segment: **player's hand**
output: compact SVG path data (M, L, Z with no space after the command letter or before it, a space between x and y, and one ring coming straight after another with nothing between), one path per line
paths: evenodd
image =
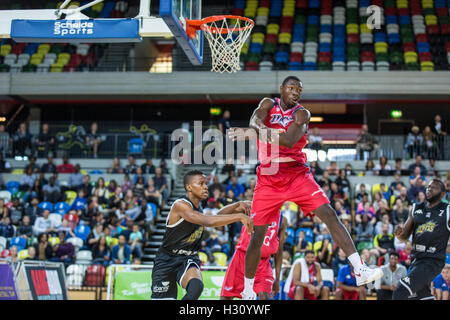
M394 231L394 235L398 238L401 236L404 230L403 224L398 224L395 229Z
M275 280L272 286L272 290L271 297L273 297L279 292L280 288L280 284L279 280Z
M251 128L243 128L233 127L228 130L228 138L232 140L233 141L237 141L248 140L253 139L257 137L257 134L255 130Z
M268 143L272 143L278 144L280 132L281 133L287 132L283 129L276 129L270 128L266 128L259 131L259 139L264 142Z
M245 215L250 216L251 212L252 201L239 201L238 204L239 204L235 211L240 213L244 213Z
M254 232L254 227L252 219L251 220L250 216L243 214L241 214L241 220L240 220L242 224L244 224L247 230L248 234L250 234Z

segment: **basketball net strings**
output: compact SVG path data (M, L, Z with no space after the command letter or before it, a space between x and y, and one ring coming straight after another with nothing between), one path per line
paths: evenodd
M204 28L205 34L212 52L212 67L211 71L222 73L226 72L231 73L236 72L240 70L240 55L242 47L250 34L252 29L251 23L248 22L237 19L233 26L230 27L226 18L225 19L216 21L206 24ZM241 26L241 21L245 25ZM245 30L240 30L242 28Z

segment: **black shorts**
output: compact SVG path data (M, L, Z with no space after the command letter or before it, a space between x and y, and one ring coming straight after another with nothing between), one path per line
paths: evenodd
M184 255L170 254L160 249L154 261L154 266L152 272L152 292L151 299L176 299L178 290L177 283L181 285L182 280L187 270L191 267L195 267L200 269L201 262L198 255Z
M408 299L414 300L427 299L432 299L433 295L431 294L430 285L436 276L440 274L445 264L443 260L431 258L426 258L422 259L418 259L414 260L410 267L409 272L407 276L401 279L399 285L403 285L410 293Z

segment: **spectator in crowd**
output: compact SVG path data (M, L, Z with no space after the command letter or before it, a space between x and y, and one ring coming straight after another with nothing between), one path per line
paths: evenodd
M221 173L230 176L231 172L236 173L236 167L232 158L227 158L225 165L222 168Z
M30 217L25 215L26 216L23 216L20 224L18 228L17 229L17 236L19 237L23 237L27 242L28 244L28 240L33 238L33 227L31 224L31 222Z
M203 209L203 214L206 215L216 215L219 210L217 207L216 201L213 197L209 198L207 202L207 206Z
M6 238L10 238L14 236L14 228L12 224L11 225L11 220L9 216L7 217L5 217L0 223L0 236Z
M65 234L64 232L60 232L59 231L58 236L60 242L53 247L53 251L54 255L48 260L55 262L63 262L66 267L74 261L75 248L74 247L70 242L66 242L65 239Z
M128 220L134 221L140 213L140 209L137 197L135 195L132 190L129 189L125 194L123 201L125 202L125 219Z
M423 137L420 133L420 130L418 126L414 126L411 128L411 132L407 135L405 146L406 151L410 158L414 157L414 155L420 153L422 144L423 144Z
M414 170L409 179L410 185L412 186L416 185L417 179L419 179L419 177L422 181L422 185L425 185L425 182L426 178L421 173L420 167L418 166L417 165L414 169Z
M79 189L77 193L77 196L72 203L70 210L75 210L79 216L81 213L87 206L88 201L85 197L85 193L84 189Z
M330 242L330 238L326 237L322 240L318 240L322 242L317 252L317 261L321 266L325 268L329 268L331 267L332 253L332 247Z
M209 236L206 241L206 250L207 254L217 252L221 252L222 250L222 246L220 242L219 237L217 230L218 229L212 228L209 232Z
M294 261L295 259L304 257L304 256L307 251L312 249L312 244L305 239L305 231L301 230L298 235L298 239L296 247L296 253L295 251Z
M323 140L321 136L320 135L320 130L318 127L314 127L313 129L312 127L312 131L309 135L308 133L308 146L310 149L318 151L323 149Z
M355 173L351 164L349 163L348 162L345 166L346 175L348 176L352 176L356 174Z
M49 155L47 158L47 163L44 163L41 168L41 172L44 173L53 173L57 172L57 168L55 164L53 162L53 156Z
M365 286L356 286L356 279L353 268L352 264L348 264L340 268L336 281L337 285L336 286L337 288L335 292L335 300L366 300L367 292Z
M339 174L335 181L339 188L344 193L349 194L350 190L350 182L347 177L347 173L345 169L340 169L339 172Z
M395 201L394 207L392 213L393 224L396 225L401 223L402 224L406 222L409 213L408 209L403 206L403 202L401 199L397 198Z
M382 233L375 236L374 239L374 249L371 250L371 254L372 254L378 258L387 254L390 252L395 251L394 242L394 235L391 233L389 233L389 225L390 224L384 223L382 227Z
M51 219L49 219L50 211L46 208L42 213L42 217L38 217L35 221L34 228L33 228L35 236L39 236L42 233L47 233L56 232L55 226L54 225Z
M304 263L300 262L295 264L292 279L291 288L288 295L291 299L298 300L329 300L329 288L325 286L321 274L321 267L319 263L315 262L314 252L309 250L305 252Z
M167 202L168 194L167 178L163 175L162 171L163 170L159 167L155 169L155 175L153 179L156 188L162 196L165 204Z
M96 121L91 124L90 132L87 134L86 139L86 144L92 153L93 157L97 159L98 154L98 150L102 141L102 136L97 133L98 129L98 125Z
M162 174L168 174L170 173L166 163L165 159L161 159L159 167L161 168L162 172ZM156 172L156 169L155 170Z
M106 267L109 264L111 252L107 244L105 236L101 236L98 241L98 242L93 245L92 251L93 259L92 263L95 264L100 264Z
M68 158L65 154L62 158L63 163L57 166L57 170L56 168L57 173L74 173L75 171L75 167L70 163Z
M221 184L219 178L216 174L213 178L213 182L208 187L209 192L210 196L213 196L214 190L217 189L220 191L220 197L222 198L225 194L225 188L222 183Z
M144 195L148 202L156 204L159 208L161 194L157 188L155 186L154 181L153 179L149 177L147 183L147 187L144 192Z
M98 201L100 205L108 203L107 202L106 194L107 192L107 187L106 189L104 178L100 177L97 181L95 185L95 189L92 191L92 195L95 195L98 199Z
M357 157L359 157L359 159L365 159L364 154L366 151L368 154L368 158L372 158L375 154L378 148L378 143L374 136L373 135L369 133L367 124L363 124L361 128L361 132L360 133L357 137L356 145L356 149Z
M29 217L31 225L32 223L33 225L37 217L41 212L41 211L38 207L39 203L39 199L36 197L32 197L28 205L24 210L24 215Z
M425 127L422 133L423 139L423 145L422 150L424 151L428 158L436 156L435 135L431 130L430 126L425 126Z
M395 289L398 287L399 281L401 279L407 275L407 271L405 267L399 263L399 254L395 251L389 253L389 260L388 264L385 264L382 268L384 274L380 281L380 288L377 292L377 300L392 300L392 295Z
M137 166L135 162L135 159L133 155L129 155L128 158L128 164L125 166L124 173L129 175L130 174L135 174L136 172Z
M322 169L317 161L312 161L310 164L310 169L313 176L319 176L323 174L324 170Z
M371 267L376 266L377 264L376 257L370 254L370 252L368 248L365 248L361 250L361 259L366 262L367 265Z
M2 159L4 155L5 157L7 152L9 153L10 138L9 133L5 130L5 126L4 124L0 124L0 154L2 157ZM1 169L1 164L0 166L0 171Z
M450 265L446 264L440 274L433 280L431 284L432 292L435 298L435 300L450 300Z
M335 202L338 201L343 201L345 207L349 207L349 194L342 189L339 188L337 183L335 182L331 182L330 187L331 191L329 197L330 202L333 207L335 206Z
M376 219L378 220L375 225L375 235L379 235L382 234L383 225L386 224L389 226L388 231L388 233L393 233L394 227L393 229L393 225L390 222L390 217L389 213L386 212L382 214L380 219Z
M319 186L323 188L326 185L330 186L330 185L332 181L329 176L331 176L330 175L327 169L326 171L323 172L322 176L319 180L318 182Z
M13 245L9 250L10 252L9 256L6 257L6 261L8 264L12 264L14 268L15 269L19 261L18 254L18 250L17 246Z
M349 262L345 253L340 247L336 247L336 248L333 253L332 266L334 277L337 277L340 269L344 266L348 265L350 263Z
M2 222L3 221L5 217L9 216L9 210L7 206L5 204L5 199L1 198L0 199L0 222Z
M70 174L68 183L69 183L70 190L71 189L75 191L83 187L84 177L85 176L81 173L80 172L81 169L79 164L76 164L74 168L75 169L73 173Z
M25 191L32 188L34 183L37 178L35 174L32 171L32 167L28 167L25 169L25 173L22 176L21 180L20 189L21 190Z
M361 202L358 207L358 211L356 213L355 219L358 224L362 222L363 221L363 217L365 216L369 219L369 223L372 225L376 223L376 212L375 214L374 209L370 204L370 202L366 201L368 202Z
M368 202L370 200L369 195L366 189L366 185L363 183L362 183L359 185L359 189L354 199L355 201L355 205L358 206L361 201L362 201L365 196Z
M422 161L423 159L421 155L419 154L415 156L415 162L409 165L408 169L410 174L415 174L414 171L417 166L420 167L420 174L421 176L425 176L427 175L427 171L425 166L423 165Z
M124 193L129 189L132 188L132 183L130 179L128 174L125 174L124 177L122 184L120 186L122 190L123 194Z
M411 259L412 245L411 241L407 241L403 249L398 250L399 258L399 262L407 268L409 269L409 267L411 263Z
M228 131L227 130L231 128L231 125L230 120L231 114L229 110L225 110L222 115L222 116L218 121L218 128L222 134L224 134Z
M118 244L114 246L111 250L111 263L116 264L131 264L130 258L131 256L131 250L130 246L126 243L126 237L122 234L120 234L118 238Z
M362 214L361 218L361 222L357 224L356 229L356 235L357 235L355 240L357 243L364 242L372 242L374 230L373 226L369 221L369 217L371 217L367 214Z
M392 174L398 174L402 176L403 175L408 175L409 173L409 171L404 169L402 161L402 158L396 158L395 161L394 170L393 168Z
M144 198L145 192L145 184L144 177L139 177L135 184L133 189L132 189L135 196L139 199L140 199Z
M60 232L64 232L66 236L66 238L72 237L76 237L69 224L68 220L66 220L64 219L61 224L61 225L56 228L56 232L58 233Z
M29 159L29 161L25 168L31 167L30 168L32 169L32 173L36 173L36 174L40 172L40 169L36 162L37 160L38 159L34 156L30 156Z
M151 158L147 158L145 163L141 165L142 172L147 175L156 173L155 172L155 166L154 166Z
M104 236L103 229L103 225L101 224L96 224L94 228L92 229L87 238L87 245L88 245L90 249L92 249L94 245L98 244L100 238Z
M216 263L215 255L214 257L213 253L209 253L207 256L208 258L207 263L206 261L205 266L211 267L218 266L219 266L217 262Z
M91 178L89 174L83 176L83 184L78 188L84 190L85 196L87 196L88 197L93 195L93 191L94 187L91 182Z
M32 246L31 246L27 248L27 257L24 259L30 261L37 260L36 255L36 251L34 247Z
M313 229L315 225L315 224L310 215L305 215L303 211L297 206L298 208L298 226L302 228L309 228Z
M368 176L374 176L376 174L373 160L369 159L366 163L364 173L363 175Z
M123 169L121 166L120 160L119 157L115 156L113 159L113 161L110 168L108 168L107 172L110 174L119 174L123 173L124 170Z
M388 176L391 174L391 170L392 170L390 166L387 162L388 160L386 156L381 156L379 160L379 162L375 167L374 169L377 176Z
M43 193L43 197L44 201L48 201L54 203L58 202L61 198L62 196L60 187L55 184L56 180L53 176L49 178L49 180L48 184L44 185L42 189Z
M427 170L428 176L436 176L438 173L439 169L437 168L436 167L436 161L434 157L429 157L429 168Z
M350 215L348 214L341 214L340 219L342 223L352 237L354 235L355 231L352 226L352 222L351 221L352 219Z
M235 197L238 198L242 196L240 195L243 195L245 191L244 187L240 184L238 182L237 177L232 177L230 181L227 186L225 191L228 193L229 190L233 190Z
M389 190L391 195L393 195L396 197L400 194L400 190L397 185L400 184L400 186L404 186L404 184L401 180L401 175L398 173L394 173L394 179L389 186Z
M4 153L0 152L0 173L9 173L12 169L11 165L7 160L3 159L3 154Z
M136 172L133 178L132 183L134 185L136 184L139 178L142 178L144 183L144 187L147 183L146 184L146 179L143 173L143 171L141 167L137 167L136 170Z
M9 217L11 220L11 222L13 225L17 225L19 221L20 221L22 217L24 212L24 208L19 198L15 197L14 197L12 201L12 205L9 209Z
M336 161L330 161L330 165L327 168L328 174L332 176L338 175L339 173L339 167L338 169Z
M49 153L54 154L55 150L55 140L54 136L49 133L49 127L48 123L43 123L41 129L41 131L36 140L36 144L39 157L40 156L47 156Z
M51 245L48 241L48 234L46 233L42 233L37 236L37 243L33 244L36 252L36 256L37 260L41 260L41 261L45 260L49 260L53 255L53 249Z
M24 157L26 154L27 149L31 149L31 135L27 129L26 124L22 122L23 123L20 123L18 128L16 132L12 135L13 155L18 156Z
M443 135L441 136L447 135L447 129L442 123L442 119L440 115L436 115L434 119L434 123L432 127L433 134L434 133L438 135Z
M402 187L400 191L400 195L397 197L395 201L397 201L397 199L400 199L403 203L403 207L409 209L409 207L412 203L412 201L409 197L408 191L406 187Z
M418 194L421 192L425 193L426 189L423 182L422 178L418 177L415 181L415 185L411 185L410 189L408 191L408 198L413 200L413 201L418 199Z

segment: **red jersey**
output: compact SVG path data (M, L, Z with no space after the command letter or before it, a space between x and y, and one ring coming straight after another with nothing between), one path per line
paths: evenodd
M278 223L274 221L268 228L261 250L261 257L264 258L270 257L270 256L278 251L279 243L278 231L282 220L282 215ZM247 250L250 240L251 235L249 235L245 226L245 224L242 228L239 242L235 248L245 252Z
M316 272L315 263L313 262L308 268L309 279L309 283L314 285L316 280Z
M265 143L257 139L258 153L258 158L262 165L268 165L272 159L280 157L290 157L301 164L305 164L307 160L306 154L301 150L308 144L306 134L291 148L278 145L279 149L273 148L270 143ZM299 104L285 111L280 107L280 98L275 98L274 103L264 123L268 128L287 130L294 120L294 113L300 109L304 109L304 107Z

